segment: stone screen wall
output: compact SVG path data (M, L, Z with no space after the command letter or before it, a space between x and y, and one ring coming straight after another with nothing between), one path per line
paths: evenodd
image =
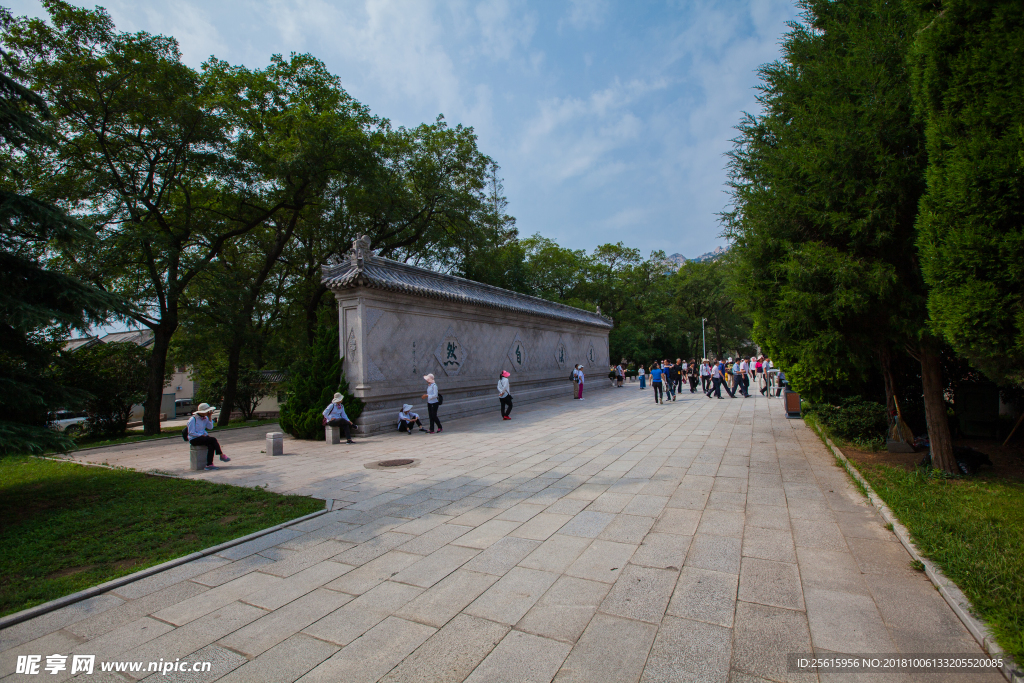
M501 370L508 370L514 405L555 397L571 400L571 368L581 362L586 372L585 392L609 388L608 326L571 322L538 315L505 312L488 306L452 302L365 287L356 287L335 292L339 307L340 340L345 370L351 390L367 404L357 423L360 433L394 429L401 404L410 402L426 424L425 383L421 376L433 372L444 401L439 413L440 420L492 410L498 415L497 382Z

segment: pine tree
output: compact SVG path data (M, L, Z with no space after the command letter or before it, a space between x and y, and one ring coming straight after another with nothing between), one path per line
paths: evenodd
M46 427L49 412L84 400L83 394L62 387L53 368L62 332L74 329L85 331L92 324L102 322L111 310L123 310L118 299L74 278L46 269L41 262L48 250L55 245L71 246L91 240L90 233L55 207L22 192L24 184L19 165L30 165L34 151L45 147L50 140L41 121L49 116L43 100L17 80L21 75L12 57L0 50L0 454L34 452L71 447L72 442ZM0 7L0 27L6 28L13 20L8 10Z
M322 307L318 313L317 327L313 342L291 368L288 380L287 399L280 412L280 424L283 430L298 439L323 440L325 435L322 425L322 412L331 401L335 392L340 392L345 396L343 404L349 419L354 420L361 414L365 403L350 393L347 381L342 370L343 357L339 355L339 333L336 311L333 307Z

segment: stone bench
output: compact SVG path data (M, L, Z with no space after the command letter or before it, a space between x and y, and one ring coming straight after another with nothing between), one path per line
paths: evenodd
M283 432L271 432L266 434L266 453L272 456L283 455Z
M325 439L328 444L336 445L341 443L341 431L340 426L326 425L325 428Z
M208 450L208 446L196 446L191 444L189 445L190 457L190 470L202 470L207 466Z

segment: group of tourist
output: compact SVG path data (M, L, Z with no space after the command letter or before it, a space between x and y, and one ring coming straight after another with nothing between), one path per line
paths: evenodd
M745 359L712 361L705 359L698 365L694 359L687 361L677 358L674 363L668 359L652 362L649 372L642 364L637 371L641 390L645 389L649 376L656 403L662 404L666 401L675 401L678 393L682 393L683 377L687 379L691 393L695 393L699 384L708 397L725 398L720 394L723 388L732 399L738 391L743 397L750 397L749 388L753 381L759 382L761 395L771 390L773 382L770 372L773 366L771 360L761 356ZM398 414L397 431L411 435L416 430L430 434L443 432L437 411L443 401L433 373L422 377L427 383L426 393L421 396L428 402L429 429L425 428L410 404L404 404ZM223 454L219 441L206 433L214 426L211 417L214 409L205 403L200 405L186 427L188 441L194 446L206 446L208 450L207 470L216 470L212 460L215 454L224 462L231 460ZM352 444L352 430L355 425L344 410L344 394L335 393L330 404L323 411L322 426L339 428L345 435L347 443ZM512 397L508 371L502 370L498 378L497 389L501 418L511 421ZM576 363L571 374L574 400L582 400L585 375L582 365ZM622 387L626 372L622 363L613 369L615 386ZM784 380L784 374L780 374L780 380Z
M723 388L732 399L738 393L745 398L750 397L749 389L753 382L758 382L761 395L769 395L774 382L771 372L773 365L771 360L763 356L756 356L749 359L743 358L712 361L704 358L699 365L694 358L688 361L677 358L674 363L668 359L653 362L648 370L642 364L637 371L641 390L645 389L649 376L656 403L663 404L666 400L675 402L677 393L682 393L683 377L687 379L691 393L696 393L698 384L707 396L722 399L721 392ZM621 364L615 368L616 379L620 376Z

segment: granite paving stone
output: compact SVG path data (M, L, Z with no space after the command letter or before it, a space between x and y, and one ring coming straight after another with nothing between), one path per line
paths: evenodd
M608 584L565 576L561 576L521 620L516 625L516 629L571 643L576 642L585 629L610 589Z
M549 683L567 656L572 646L569 644L523 632L512 630L504 638L465 681L469 683L507 683L513 680L517 683Z
M618 578L621 571L626 565L638 546L637 545L620 543L609 541L595 540L568 568L565 573L571 576L609 583L614 583Z
M555 683L588 683L637 681L641 675L658 628L651 624L598 613L591 621L554 678Z
M381 679L382 683L459 683L465 679L505 636L510 630L508 626L467 615L459 615L433 634L408 657Z
M909 556L803 421L786 419L779 399L716 401L683 392L673 404L654 405L649 394L629 385L623 390L593 392L585 403L561 398L516 406L516 420L502 423L491 414L447 421L443 439L378 433L349 448L286 438L286 459L264 454L264 429L236 429L218 436L231 448L232 460L214 474L190 472L171 440L119 445L71 455L75 459L332 500L332 511L117 588L107 593L0 631L0 675L11 673L18 654L86 651L124 661L209 657L217 670L188 680L259 681L329 680L360 681L721 681L755 683L818 679L786 671L787 653L870 648L876 651L983 652L925 577L909 568ZM391 471L366 469L364 463L402 456L418 460L412 467Z
M459 569L418 596L396 612L398 616L439 628L464 609L486 590L501 578L494 575Z
M297 679L337 652L339 647L300 633L296 633L289 636L282 642L218 680L223 683L245 683L290 682Z
M693 567L684 567L680 573L673 595L667 609L666 614L691 620L705 622L729 628L733 626L739 575L729 573L719 572Z
M658 569L629 564L621 571L610 592L601 605L601 611L604 613L657 624L661 621L673 592L679 572L667 569Z
M661 624L641 677L641 683L677 683L681 681L693 681L726 683L728 679L732 645L732 629L703 622L667 616Z

